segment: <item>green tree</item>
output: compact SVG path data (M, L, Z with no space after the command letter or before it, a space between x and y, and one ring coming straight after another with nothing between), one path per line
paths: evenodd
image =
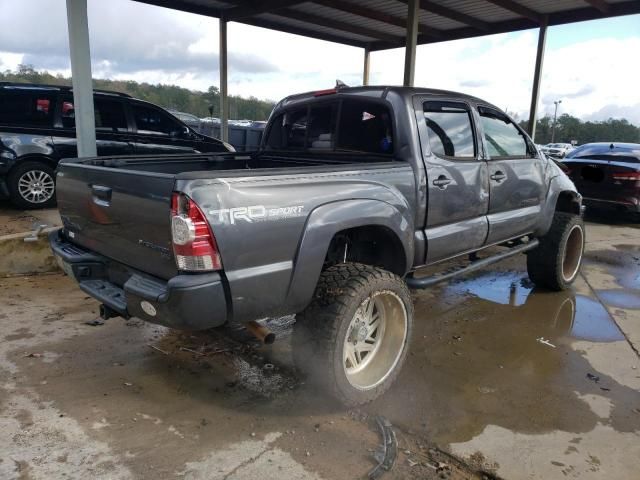
M213 106L213 116L220 117L220 95L218 87L214 86L209 87L206 92L191 90L174 85L140 83L129 80L116 80L94 79L93 84L96 89L110 90L128 94L133 97L153 103L163 107L193 114L201 118L210 116L209 107ZM16 71L6 70L0 73L0 81L71 86L71 79L59 75L55 76L46 71L36 71L32 65L19 65ZM274 105L272 101L259 99L255 97L245 98L237 96L229 96L231 118L258 120L266 120Z

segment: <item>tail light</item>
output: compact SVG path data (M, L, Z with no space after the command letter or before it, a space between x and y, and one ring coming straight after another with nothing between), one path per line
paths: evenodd
M611 173L613 180L624 181L640 181L640 172L638 171L620 170L622 171L614 171Z
M212 271L222 269L222 262L214 236L205 217L196 203L184 194L173 193L171 201L171 230L174 255L178 269L185 271Z
M314 97L329 95L337 93L337 89L336 88L332 88L330 89L320 90L313 92Z

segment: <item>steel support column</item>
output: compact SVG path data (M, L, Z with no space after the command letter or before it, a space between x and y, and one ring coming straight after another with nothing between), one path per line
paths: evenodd
M530 111L528 129L531 138L534 139L536 130L537 114L537 110L539 98L539 93L544 57L546 41L546 37L548 21L545 16L541 25L540 24L534 75Z
M220 136L223 141L228 142L229 99L228 98L227 78L228 70L227 43L227 21L222 15L219 20L219 63L220 85Z
M363 85L369 85L370 67L370 51L368 47L364 49L364 54L363 75Z
M403 86L413 86L414 84L415 67L418 30L419 0L408 0L407 5L407 16L406 39L405 52L404 75Z
M75 120L75 125L77 140L77 153L79 157L97 156L92 79L89 35L88 30L87 0L66 0L68 33L70 52Z

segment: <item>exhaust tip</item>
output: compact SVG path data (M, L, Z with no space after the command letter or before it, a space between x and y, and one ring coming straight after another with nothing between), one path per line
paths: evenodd
M268 345L275 343L276 335L270 329L263 325L255 321L251 321L245 325L246 329L253 335L261 342Z

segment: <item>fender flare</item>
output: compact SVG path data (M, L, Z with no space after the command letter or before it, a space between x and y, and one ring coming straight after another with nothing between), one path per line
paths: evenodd
M287 305L293 306L296 312L306 308L311 299L319 278L330 243L336 233L347 229L368 226L385 227L395 235L402 246L405 260L405 274L413 264L414 247L413 242L414 231L413 222L404 217L400 211L390 204L380 200L354 199L329 203L318 207L309 214L296 254L293 272L287 295Z
M538 237L545 235L550 228L556 211L558 200L561 194L565 193L572 194L581 206L582 200L582 196L577 191L574 184L569 178L562 174L551 178L547 195L543 209L541 213L541 218L536 227L534 235Z

